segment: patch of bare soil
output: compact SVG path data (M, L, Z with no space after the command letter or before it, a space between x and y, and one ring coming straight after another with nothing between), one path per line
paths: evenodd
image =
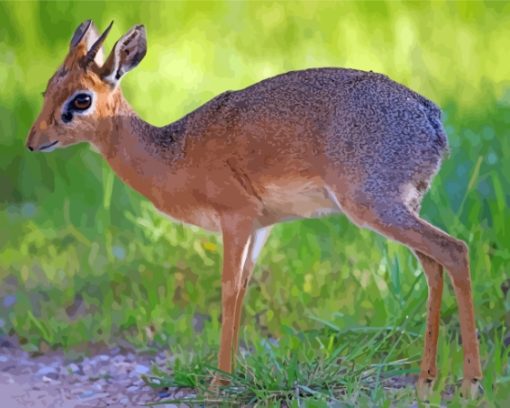
M160 401L160 397L169 397L168 393L164 395L145 385L140 376L149 373L152 363L163 366L169 357L163 352L153 355L146 355L123 351L119 348L113 348L89 357L84 357L71 361L61 353L53 352L37 357L33 357L13 344L1 344L0 349L0 407L5 408L118 408L143 406L148 403ZM159 406L168 407L176 407L176 405L167 404Z

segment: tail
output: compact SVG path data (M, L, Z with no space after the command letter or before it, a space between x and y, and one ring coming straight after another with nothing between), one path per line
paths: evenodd
M439 155L443 159L449 156L450 152L446 131L442 122L442 113L439 107L431 101L424 97L416 93L415 95L420 103L423 107L426 113L428 119L431 125L434 130L436 138L435 138L434 142Z
M440 109L434 105L434 111L429 111L428 119L435 132L436 137L435 141L437 149L440 154L442 159L449 157L450 151L446 131L444 128L441 118L442 115Z

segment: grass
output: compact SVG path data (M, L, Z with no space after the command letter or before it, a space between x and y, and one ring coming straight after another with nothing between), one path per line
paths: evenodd
M93 18L100 27L115 19L108 47L133 24L145 22L150 40L147 58L122 83L127 98L146 120L160 125L177 118L223 90L240 88L276 73L313 66L345 66L382 72L435 100L443 109L452 153L443 166L423 204L423 217L469 243L476 313L484 371L484 397L473 405L502 407L510 401L509 347L510 299L507 288L510 275L510 163L510 92L505 51L509 25L509 4L480 2L388 3L134 3L121 10L116 3L34 3L0 3L0 241L0 331L17 335L27 350L72 349L93 343L110 344L126 341L140 348L167 347L176 360L172 367L164 367L149 381L197 388L199 399L208 398L205 385L214 368L220 325L220 279L221 243L218 237L192 227L172 223L154 211L151 204L124 186L88 146L78 146L48 155L27 154L22 141L42 104L38 95L64 55L73 29L84 19ZM417 374L422 347L427 290L421 271L409 250L350 224L343 216L283 224L275 228L258 264L244 308L242 337L248 351L240 360L231 387L224 391L223 400L250 401L260 405L321 406L327 401L338 406L409 406L415 398L413 388L387 389L389 378ZM454 392L441 398L441 391L457 385L463 373L456 304L449 282L443 298L439 358L440 375L431 405L438 406L444 397L454 406L461 403Z
M401 359L398 348L405 344L419 348L421 342L420 335L403 327L373 328L361 328L347 332L326 330L302 333L291 329L281 342L272 342L265 340L249 344L248 349L239 359L236 373L224 376L232 382L218 393L209 390L210 376L217 371L214 367L214 353L192 355L188 353L178 354L170 370L156 368L153 375L146 378L147 383L158 390L175 387L194 390L194 395L173 399L163 399L161 403L211 403L220 402L225 405L288 406L411 406L416 399L410 388L416 377L417 371L413 368L419 361L419 353ZM491 381L484 381L485 400L468 404L458 395L457 382L452 375L447 372L438 378L438 386L430 399L430 406L440 406L446 402L449 406L486 406L487 401L505 402L510 397L507 387L499 387L493 390ZM440 358L445 358L457 365L463 363L460 347L456 339L448 338L440 342Z

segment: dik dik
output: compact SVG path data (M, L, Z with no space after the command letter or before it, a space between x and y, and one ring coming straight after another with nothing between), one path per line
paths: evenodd
M99 36L90 19L81 24L74 33L66 59L47 83L42 111L31 129L26 145L30 151L48 151L83 141L94 144L114 170L126 183L149 199L158 209L176 219L223 234L222 321L219 369L230 373L237 348L241 306L254 265L273 224L287 220L342 212L358 226L372 229L411 248L421 263L429 286L429 292L424 353L417 387L421 398L426 397L437 374L436 359L444 267L453 283L459 310L464 356L463 395L474 396L482 377L473 308L467 245L419 218L420 204L448 148L440 111L431 101L380 74L349 69L325 68L291 72L268 79L242 90L224 92L181 119L164 127L154 127L138 117L124 98L119 84L125 74L139 64L147 52L144 26L135 26L117 41L108 58L103 63L102 46L112 24ZM224 383L226 379L216 376L214 384Z

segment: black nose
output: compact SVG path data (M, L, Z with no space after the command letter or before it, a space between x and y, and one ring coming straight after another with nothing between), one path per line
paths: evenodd
M33 151L34 149L31 147L33 146L27 145L27 147L29 151Z

